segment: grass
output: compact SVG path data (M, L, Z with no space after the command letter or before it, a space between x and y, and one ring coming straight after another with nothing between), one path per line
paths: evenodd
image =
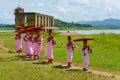
M117 73L119 74L120 72L120 53L119 55L120 49L120 41L119 43L120 37L119 38L120 34L107 34L101 33L103 34L91 35L85 35L84 36L88 37L86 36L90 37L94 37L96 39L93 41L89 41L88 43L91 47L93 50L93 54L90 54L90 64L89 66L94 69L103 70L104 70ZM57 60L57 61L61 62L65 62L66 60L66 52L64 46L66 41L66 37L60 36L59 37L57 36L56 38L58 42L57 41L57 45L56 45L54 50L54 54ZM74 50L73 64L81 66L82 62L82 57L80 53L80 46L82 46L82 42L77 42L79 43L74 43L78 45L78 48ZM74 39L82 36L83 36L83 35L78 35L76 36L71 37Z
M68 26L64 27L65 26L61 27L57 27L61 30L119 30L120 28L111 28L98 26L88 27L74 27L76 26L72 27L66 27ZM14 27L2 27L4 28L0 28L0 30L14 30Z
M55 68L51 68L51 66L47 66L46 68L46 66L32 65L31 64L31 63L26 62L28 63L23 62L21 63L15 62L11 62L13 63L10 63L6 65L7 64L1 64L6 67L5 68L1 67L0 68L2 68L1 74L0 75L5 76L6 76L5 78L3 77L0 78L2 80L17 80L15 79L20 80L22 79L27 80L80 80L78 79L85 80L97 80L95 79L100 80L107 79L109 78L103 78L100 76L92 77L95 76L89 73L85 73L81 71L70 71L58 70L58 69L56 70ZM11 66L11 64L15 65L17 66ZM8 66L9 68L6 71L6 69ZM44 70L43 68L44 66ZM25 65L26 64L28 65ZM9 67L10 66L12 67Z
M1 44L5 47L9 48L9 51L5 51L1 49L0 50L0 64L1 62L0 71L0 75L2 75L2 77L0 77L0 80L19 80L23 79L26 80L115 80L112 78L107 78L102 76L96 75L94 75L90 72L84 72L81 70L67 70L58 65L46 64L33 64L39 61L22 61L21 58L23 57L18 57L16 53L15 52L15 41L13 37L13 33L0 33L0 44ZM74 39L84 36L94 37L96 39L93 41L89 41L88 43L91 47L93 50L93 54L90 54L90 63L89 67L95 69L99 70L106 71L119 74L120 72L120 53L119 55L120 49L120 41L119 43L120 38L120 34L106 34L102 33L104 34L90 35L81 35L73 36L72 38ZM65 46L66 40L66 36L59 36L59 33L54 33L57 43L54 47L54 53L55 61L60 63L65 64L67 63ZM81 66L82 62L82 56L80 53L80 46L82 46L82 42L77 42L78 48L75 49L73 56L73 65ZM40 57L40 60L45 60L48 59L44 57L44 50L43 50ZM46 44L47 43L44 43L44 48ZM23 53L21 56L25 57L24 56ZM46 33L43 37L45 38ZM8 37L9 35L9 39Z
M21 58L16 55L18 54L10 54L0 50L0 53L3 53L1 54L0 55L0 65L1 63L0 70L0 76L1 74L0 80L23 80L21 79L26 80L106 80L104 79L114 80L114 79L101 76L99 75L94 75L90 72L84 72L81 70L73 70L75 69L71 70L62 68L60 65L46 64L38 63L38 61L22 61L19 59Z
M14 30L14 27L0 27L0 30Z

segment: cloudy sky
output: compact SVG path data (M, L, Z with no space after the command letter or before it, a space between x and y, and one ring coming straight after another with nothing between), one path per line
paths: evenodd
M120 19L120 0L0 0L0 23L14 23L14 18L13 11L18 5L19 2L20 6L24 8L25 10L25 12L39 12L39 13L52 15L56 18L61 19L61 20L70 22L73 21L90 21L101 20L105 19L110 18Z

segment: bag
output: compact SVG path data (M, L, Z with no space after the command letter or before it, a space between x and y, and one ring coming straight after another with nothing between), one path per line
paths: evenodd
M88 48L88 53L92 53L92 49L90 48Z

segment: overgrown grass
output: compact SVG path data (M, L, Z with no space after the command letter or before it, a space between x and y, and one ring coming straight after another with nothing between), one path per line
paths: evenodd
M106 80L104 79L110 80L110 79L100 76L96 76L88 72L84 72L80 70L78 70L66 71L65 69L61 69L61 67L56 65L46 64L32 64L35 62L31 61L21 61L20 57L17 57L17 53L16 55L13 50L15 49L15 41L13 37L13 33L0 33L0 44L1 42L3 46L9 48L9 52L3 51L1 48L0 53L0 62L2 66L0 66L1 72L0 70L0 75L3 75L3 77L0 77L0 80L20 80L22 79L27 80L31 79L29 80ZM96 40L90 41L88 43L91 47L93 49L93 53L91 54L90 55L90 63L89 67L92 68L99 70L109 71L115 73L120 73L120 41L119 43L120 38L120 34L106 34L102 33L104 34L90 35L82 35L72 36L72 39L75 39L83 36L88 37L86 36L92 37ZM54 33L57 43L54 47L54 53L55 61L60 63L63 64L67 64L67 59L65 47L65 44L67 40L67 36L59 36L59 33ZM82 46L82 42L77 42L78 48L75 49L73 56L73 65L81 66L82 64L82 56L80 52L80 47ZM48 59L44 57L44 52L45 50L43 48L42 54L41 52L40 60L45 60ZM45 39L46 33L45 35L44 33L44 41ZM45 47L46 43L44 43L44 47Z
M119 55L120 51L120 41L119 43L120 37L119 38L120 34L107 34L101 33L103 34L91 35L80 35L74 36L71 38L75 39L83 36L94 37L94 40L93 41L89 41L88 43L93 50L93 54L90 54L90 65L88 65L92 68L96 69L100 69L109 71L116 72L120 73L120 53ZM56 36L57 40L58 41L56 47L55 45L54 54L57 60L63 62L66 60L66 51L64 47L66 40L67 40L66 37L60 36ZM82 57L80 51L80 47L82 46L82 42L76 42L78 43L74 43L78 45L78 48L74 50L73 64L77 65L81 65L82 63Z
M0 80L106 80L104 79L114 80L114 78L109 78L98 75L94 75L90 72L83 72L82 70L78 69L70 69L72 70L64 68L60 65L49 64L45 63L40 63L37 61L23 61L19 58L21 57L16 55L18 54L10 54L0 50L0 65L1 63L0 70L0 76L1 74Z
M3 76L5 76L0 78L2 80L17 80L15 79L20 80L22 79L27 80L81 80L79 79L84 80L97 80L110 79L108 78L107 78L99 76L92 75L91 73L86 73L80 70L76 71L72 70L74 71L71 70L70 72L68 69L68 71L60 69L53 68L55 67L53 65L51 68L51 65L47 65L46 67L46 65L36 64L32 64L29 62L21 62L23 63L17 62L9 62L9 64L8 62L6 66L6 63L1 63L3 66L0 67L1 70L2 68L0 75Z

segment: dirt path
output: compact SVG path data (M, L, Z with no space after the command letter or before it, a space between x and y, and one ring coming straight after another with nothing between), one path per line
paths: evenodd
M120 75L118 75L107 72L103 71L105 72L101 71L99 71L91 69L88 70L94 74L100 75L112 78L116 78L116 79L120 80Z
M86 72L90 72L94 74L103 76L111 78L115 78L116 80L120 80L120 75L109 73L111 72L102 71L91 69L90 69ZM82 70L82 67L78 66L74 66L74 65L71 67L67 69L72 70ZM60 63L54 63L54 65L60 65ZM63 64L61 65L64 67L67 65Z
M9 49L3 46L2 42L0 42L0 48L4 50L5 51L9 51Z
M59 35L64 36L73 35L77 35L79 33L73 32L63 32Z
M114 78L117 80L120 80L120 75L110 73L105 71L101 71L92 69L90 69L86 72L90 72L94 74L103 76L107 77ZM74 66L74 65L71 67L67 69L72 70L82 70L82 67L78 66ZM60 63L54 63L54 65L60 65ZM67 65L63 64L61 65L64 67Z
M117 78L115 79L120 80L120 75L110 73L105 71L101 71L92 69L90 69L86 72L90 72L94 74L103 76L113 78ZM70 70L74 69L75 70L82 70L82 67L78 66L74 66L73 64L73 66L69 68L65 68L68 70L69 69ZM9 51L9 49L1 45L0 44L0 48L6 51ZM62 65L60 64L62 63L59 63L55 62L54 65ZM63 65L61 66L66 67L66 65L65 64L61 64Z
M6 51L9 51L9 49L1 45L0 44L0 48Z

